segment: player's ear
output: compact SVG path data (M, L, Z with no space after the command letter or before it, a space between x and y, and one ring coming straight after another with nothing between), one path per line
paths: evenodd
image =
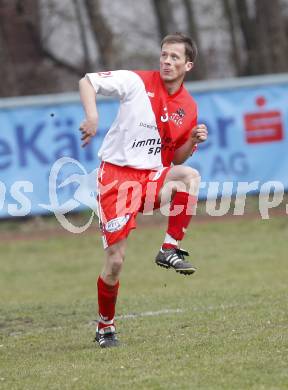
M186 71L187 72L191 71L194 66L194 63L190 61L187 61L185 65Z

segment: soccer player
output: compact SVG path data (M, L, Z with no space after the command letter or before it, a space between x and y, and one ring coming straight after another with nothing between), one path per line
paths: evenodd
M170 210L167 230L163 244L155 260L156 264L163 267L175 269L177 273L190 274L195 272L195 267L184 258L190 254L178 247L190 222L197 199L200 180L199 173L193 168L181 165L197 149L197 144L207 139L207 127L203 124L197 124L197 105L183 85L184 75L192 69L197 53L197 48L190 38L180 33L165 36L161 44L160 71L132 71L122 70L86 74L79 82L80 95L86 116L80 126L82 145L86 146L96 134L98 122L96 94L120 98L120 106L118 114L107 134L99 151L101 162L98 177L98 210L105 252L104 266L97 282L98 294L99 321L97 326L95 339L102 348L115 346L119 343L115 333L114 314L119 285L119 278L125 255L126 243L130 230L136 227L136 216L138 212L148 212L168 203Z

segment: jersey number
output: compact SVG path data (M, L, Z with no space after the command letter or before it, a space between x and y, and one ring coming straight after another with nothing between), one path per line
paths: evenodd
M99 76L104 78L105 77L111 77L112 76L112 72L110 71L106 71L108 72L98 72L98 74Z

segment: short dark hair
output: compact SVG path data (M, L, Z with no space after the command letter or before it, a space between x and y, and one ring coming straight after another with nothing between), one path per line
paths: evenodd
M186 60L193 62L196 60L197 54L198 52L196 44L191 38L179 32L175 32L177 33L170 34L165 36L161 42L161 50L163 46L163 45L167 43L183 43L185 46L185 52Z

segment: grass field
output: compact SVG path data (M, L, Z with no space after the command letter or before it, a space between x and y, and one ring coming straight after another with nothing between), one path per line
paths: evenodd
M198 272L190 278L154 266L153 260L163 237L164 225L141 228L131 234L118 303L118 335L122 345L118 349L100 350L93 342L96 314L96 276L102 265L102 251L98 235L68 236L39 240L0 242L0 332L0 388L9 390L74 389L228 389L288 389L288 271L287 257L288 247L288 217L281 217L268 220L232 220L221 222L193 224L182 246L189 249Z

